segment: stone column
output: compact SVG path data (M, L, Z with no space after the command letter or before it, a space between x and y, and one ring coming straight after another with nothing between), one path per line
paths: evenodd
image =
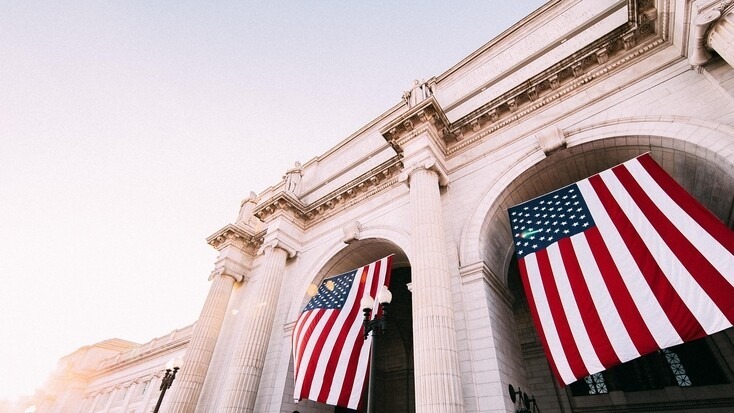
M252 304L244 314L242 338L234 356L234 365L230 370L220 411L225 412L252 412L254 407L273 323L287 257L295 252L276 241L263 246L264 256L264 268L257 278L253 278L253 293Z
M194 327L191 339L185 355L183 365L176 378L175 384L171 389L172 393L169 397L170 403L167 412L188 413L194 411L208 370L228 305L231 293L235 282L243 281L242 275L224 271L214 271L212 284L199 318Z
M734 67L734 9L730 7L728 10L724 10L721 17L717 20L709 30L707 38L707 42L709 47L717 52L730 66Z
M440 412L463 412L463 402L452 296L439 187L439 178L446 180L445 173L439 169L434 160L428 160L404 173L402 179L407 179L410 189L410 199L412 231L411 235L413 254L411 258L414 350L415 394L416 413Z
M162 411L178 413L190 413L195 411L214 352L235 282L242 282L252 263L252 258L255 251L252 241L255 230L247 225L228 225L207 239L210 244L219 250L219 255L209 279L213 281L199 318L194 327L189 345L186 352L181 369L178 373L170 394L164 399ZM243 209L252 203L251 198L243 202ZM245 219L252 213L249 207L250 213L243 216L242 212L239 217Z

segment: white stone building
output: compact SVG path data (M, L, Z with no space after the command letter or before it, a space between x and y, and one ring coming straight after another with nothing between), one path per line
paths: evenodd
M185 363L163 402L163 412L333 412L342 410L308 401L294 404L290 334L312 283L394 253L392 329L377 341L377 403L379 412L513 412L521 407L509 397L509 385L533 397L541 412L667 411L733 412L734 408L734 332L730 329L698 341L634 361L566 387L556 384L530 319L527 301L519 284L506 208L647 152L704 205L731 228L734 217L734 2L715 0L552 0L447 71L405 92L403 100L323 154L289 170L282 181L243 201L238 219L214 233L207 241L220 252L210 276L212 287L196 324L141 346L115 339L81 349L63 360L46 393L37 397L38 412L150 412L156 404L164 360L181 355Z

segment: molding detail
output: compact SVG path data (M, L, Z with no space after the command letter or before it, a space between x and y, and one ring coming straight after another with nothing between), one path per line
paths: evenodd
M397 176L402 167L402 161L399 156L395 156L364 174L313 202L306 204L288 192L282 191L259 205L253 210L253 214L263 222L274 216L277 212L282 210L291 211L296 219L302 227L307 227L321 218L325 218L338 212L371 195L376 191L380 191L390 186L390 182Z
M229 245L234 245L244 251L253 252L257 250L263 242L265 231L254 233L240 226L229 224L224 227L207 238L207 243L218 250L220 250Z
M398 180L409 185L410 179L410 175L417 170L431 170L437 173L439 178L439 186L447 186L450 181L449 177L444 167L433 157L430 158L417 162L406 168L400 173Z
M572 78L573 82L560 87L551 94L544 96L526 109L519 111L511 116L507 116L503 119L461 142L456 142L448 148L447 154L450 155L465 148L482 139L488 135L500 129L517 121L521 118L544 106L549 104L572 92L583 85L587 84L600 77L606 76L612 71L634 59L653 50L664 43L663 39L659 38L653 42L640 47L631 53L625 55L619 59L581 78ZM508 112L504 115L510 115Z
M634 58L663 43L667 37L667 21L669 17L667 13L661 13L654 7L655 2L648 0L629 0L630 14L628 23L592 42L587 46L560 61L538 74L522 82L518 86L495 98L453 123L447 126L447 132L442 135L448 148L447 155L462 148L538 109L565 94L616 68Z
M292 258L297 255L298 251L295 246L285 242L281 239L275 239L262 245L257 254L262 255L268 247L273 249L277 248L281 249L287 253L288 258Z
M506 285L490 271L487 265L483 262L478 262L476 263L467 265L460 267L459 272L463 286L467 286L480 280L487 284L491 289L510 309L515 301Z
M440 140L439 144L445 148L445 142L457 139L449 130L449 123L448 119L438 103L435 96L429 96L409 110L380 129L380 132L388 143L395 149L397 153L402 155L403 151L403 145L412 138L419 135L427 129L433 129Z

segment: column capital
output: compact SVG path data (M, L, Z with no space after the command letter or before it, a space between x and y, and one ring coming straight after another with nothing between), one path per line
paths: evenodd
M274 239L264 243L258 252L258 255L264 254L265 251L269 248L275 249L277 248L282 250L286 252L289 258L293 258L297 255L298 251L295 246L291 243L287 242L282 239Z
M218 277L223 277L228 276L232 278L237 282L247 281L247 278L243 272L236 271L225 267L219 267L212 270L207 280L211 281Z
M440 186L447 186L450 180L444 166L434 156L429 156L429 157L414 163L403 169L398 178L399 181L410 185L410 177L415 171L426 170L434 171L438 176L438 182Z
M208 279L213 281L216 277L225 276L230 276L237 282L247 281L250 266L251 267L254 254L250 251L244 251L236 245L227 245L221 249L214 268L211 273Z
M713 57L709 49L715 49L711 43L711 31L715 28L722 18L733 12L734 6L734 1L730 0L725 0L717 3L715 2L698 10L698 14L692 23L691 38L691 51L689 55L689 62L695 66L700 66L708 62Z

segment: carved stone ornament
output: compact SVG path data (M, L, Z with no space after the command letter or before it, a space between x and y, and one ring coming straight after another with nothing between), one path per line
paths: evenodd
M430 170L436 172L438 175L439 181L439 185L443 187L449 185L449 177L444 167L433 156L428 158L414 163L412 165L403 169L398 179L399 181L410 185L410 175L414 172L420 170Z
M416 79L413 84L412 88L410 90L403 93L403 99L410 108L414 107L421 102L432 95L432 89L430 84L425 81L420 82Z
M535 135L540 147L544 152L547 155L559 149L565 148L566 144L565 136L560 128L556 126L552 126L543 130Z
M264 231L256 233L249 229L234 225L229 224L224 227L209 237L207 239L207 243L220 250L228 245L236 245L239 249L255 251L262 242Z
M353 220L343 226L344 237L343 237L342 241L347 244L360 239L361 224L358 220Z
M280 192L271 198L263 201L253 211L254 215L262 221L266 221L279 210L289 211L292 216L305 228L319 218L336 213L345 207L354 204L356 199L369 195L382 188L386 181L398 173L402 166L399 155L386 161L344 185L316 200L306 205L287 191Z
M552 102L557 101L580 87L584 87L597 79L607 78L611 70L616 70L629 60L649 53L665 43L671 15L659 11L651 1L629 2L628 7L636 7L635 11L628 14L628 24L619 27L593 41L574 53L569 58L558 61L539 73L521 82L515 87L502 94L494 97L472 112L448 125L451 134L446 136L447 155L466 148L497 130L508 125L514 125L520 117L526 116ZM448 137L455 138L460 130L465 133L462 141L449 142ZM476 121L490 120L478 130L474 130L472 124Z

